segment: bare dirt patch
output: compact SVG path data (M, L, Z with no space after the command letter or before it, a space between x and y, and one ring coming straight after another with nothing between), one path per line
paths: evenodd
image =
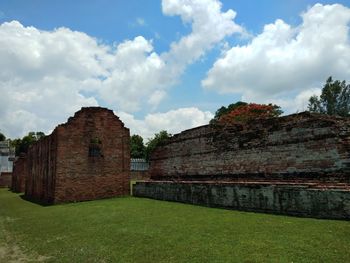
M39 262L44 262L51 258L50 257L39 255L33 252L25 251L25 249L21 248L14 237L5 229L4 221L15 221L15 219L7 218L0 218L0 262L16 263Z

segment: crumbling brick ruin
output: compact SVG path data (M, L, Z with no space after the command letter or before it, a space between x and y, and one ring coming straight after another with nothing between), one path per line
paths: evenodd
M4 187L5 188L10 187L11 185L12 172L1 172L0 175L0 188Z
M44 137L29 148L26 158L28 170L25 182L25 194L26 198L49 204L99 199L129 194L130 183L130 153L129 144L130 136L129 131L114 113L110 110L98 107L88 107L76 112L74 117L69 118L67 123L57 126L51 135Z
M19 157L17 157L14 163L12 178L11 190L18 193L26 191L25 190L25 180L27 176L28 172L27 161L26 155L22 153Z
M283 117L252 121L244 125L218 126L208 125L188 130L174 136L169 142L155 150L151 157L150 175L153 181L138 183L134 188L134 195L160 199L245 210L330 218L350 218L350 119L309 113L301 113Z

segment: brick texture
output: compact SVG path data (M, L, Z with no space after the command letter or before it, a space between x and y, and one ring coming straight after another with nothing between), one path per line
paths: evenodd
M25 180L28 174L27 159L25 154L21 154L15 161L14 163L12 179L11 190L14 192L24 192L25 190Z
M12 172L1 172L0 175L0 187L10 187L11 185L12 176Z
M316 114L301 113L278 118L253 121L245 125L215 126L208 125L188 130L176 135L165 145L157 148L151 157L150 175L153 180L179 179L183 180L216 179L227 180L268 178L287 179L310 178L320 180L332 180L349 182L350 166L350 120L346 118L334 117Z
M26 178L25 189L25 196L30 199L49 204L99 199L129 194L130 183L130 153L129 144L130 136L129 131L114 113L110 110L98 107L88 107L80 110L64 124L59 125L50 135L43 138L29 148L27 155L28 174Z

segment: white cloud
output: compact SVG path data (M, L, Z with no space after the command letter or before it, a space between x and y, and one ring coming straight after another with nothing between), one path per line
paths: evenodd
M310 88L312 89L308 89L301 92L295 97L293 105L290 105L289 109L290 108L298 109L299 111L303 111L307 110L307 107L309 102L309 98L314 95L320 96L322 91L321 88Z
M192 32L181 38L179 42L172 43L169 51L163 54L159 54L154 51L152 40L148 40L141 36L112 45L105 45L98 40L82 32L74 31L67 28L59 28L52 31L45 31L32 27L25 27L17 21L7 22L0 25L0 103L0 127L7 136L23 136L29 129L47 131L51 130L59 123L64 121L82 106L101 104L116 110L130 113L145 108L154 110L166 95L167 91L178 79L187 65L194 62L214 45L220 42L227 36L235 32L241 32L241 28L233 22L235 14L232 10L221 12L221 3L216 0L194 1L172 0L163 0L162 7L165 15L180 15L183 21L192 25ZM139 19L138 24L144 24L144 20Z
M221 42L225 37L233 34L234 33L242 33L244 32L243 28L236 24L233 20L237 14L231 9L225 12L221 11L222 3L216 0L162 0L162 9L164 14L172 16L176 15L180 15L183 22L192 24L192 32L188 35L183 37L177 42L172 43L169 52L163 54L163 57L171 67L170 76L181 74L186 65L200 58L209 49L215 44Z
M123 112L118 112L117 114L126 126L130 128L132 134L138 134L147 139L153 137L155 133L156 133L162 130L166 130L173 134L178 133L186 129L188 129L202 125L208 124L214 115L208 111L202 111L197 108L192 107L190 108L181 108L176 110L172 110L164 113L157 113L149 114L142 120L136 119L133 115Z
M349 79L350 69L350 50L349 33L350 9L339 4L331 5L316 4L301 15L303 20L302 24L295 28L278 19L275 23L266 25L262 33L254 38L246 45L233 47L224 53L215 63L208 73L206 78L201 82L204 88L215 90L221 93L233 93L242 94L243 98L249 101L265 101L288 100L291 96L300 93L294 99L288 101L292 103L307 94L302 92L316 86L321 87L330 75L337 79Z

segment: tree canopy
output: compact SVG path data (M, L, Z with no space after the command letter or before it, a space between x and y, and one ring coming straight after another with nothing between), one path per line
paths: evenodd
M279 106L271 104L258 104L254 103L236 102L238 103L231 104L227 107L222 107L217 110L214 119L210 122L211 124L216 123L223 124L244 123L251 120L260 118L264 118L275 117L280 116L283 112Z
M146 149L145 154L146 160L149 160L151 154L157 146L159 146L165 143L172 135L167 132L168 131L163 130L158 133L154 134L156 135L146 143Z
M238 101L238 102L230 104L227 107L223 106L218 109L215 113L215 114L214 118L210 121L210 124L214 124L218 122L221 116L226 114L234 110L239 107L247 105L248 103L240 101Z
M346 117L350 115L350 85L347 85L345 81L341 81L337 80L333 81L332 77L329 77L326 82L323 88L320 96L311 96L309 100L308 109L310 112L314 112L331 115L337 115L341 116Z
M130 144L131 158L145 158L145 146L143 140L143 138L139 135L135 135L137 134L133 135L132 135L130 139Z
M29 132L28 134L21 139L19 138L15 139L11 141L11 145L15 147L16 151L16 156L18 156L22 153L26 153L27 152L30 145L31 145L37 141L41 138L45 136L46 135L42 132Z
M2 133L0 131L0 141L5 141L6 140L6 136Z

